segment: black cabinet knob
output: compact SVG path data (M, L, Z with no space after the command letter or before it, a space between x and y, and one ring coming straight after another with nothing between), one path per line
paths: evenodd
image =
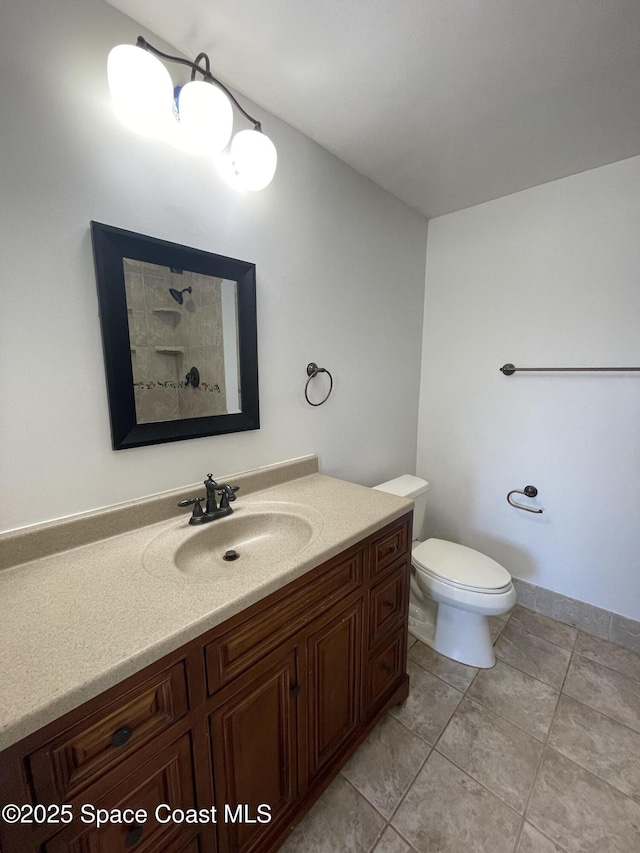
M143 834L144 828L138 825L134 825L128 832L125 838L125 847L128 848L132 847L139 842Z
M111 744L115 747L119 747L125 745L128 741L132 735L133 731L130 727L125 725L121 727L115 731L112 737Z

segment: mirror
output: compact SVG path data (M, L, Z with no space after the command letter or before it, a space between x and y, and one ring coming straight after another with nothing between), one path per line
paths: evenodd
M182 246L91 221L91 229L101 321L113 449L118 449L259 428L255 264Z

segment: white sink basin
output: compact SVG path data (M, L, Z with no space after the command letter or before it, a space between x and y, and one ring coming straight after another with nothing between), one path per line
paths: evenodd
M241 573L257 573L264 564L291 562L315 540L322 530L323 518L317 511L302 504L272 501L238 506L231 515L200 525L188 525L188 519L181 520L159 534L149 543L143 554L143 565L146 571L157 577L178 582L212 582ZM235 559L225 561L225 555L231 551L238 555Z

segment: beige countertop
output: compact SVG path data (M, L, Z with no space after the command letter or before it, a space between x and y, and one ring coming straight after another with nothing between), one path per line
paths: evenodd
M188 525L189 512L55 552L0 570L0 642L2 649L0 669L0 751L152 663L312 569L411 509L414 502L310 471L317 470L316 457L306 457L300 462L271 466L278 476L262 476L267 469L259 469L252 482L239 492L232 517L248 516L262 505L273 508L294 504L306 508L314 521L314 534L301 552L283 559L266 545L263 563L244 571L241 562L230 563L214 582L149 571L143 557L164 542L178 541L204 529ZM31 555L46 551L26 531L17 536L7 535L5 553L10 551ZM118 529L112 522L114 512L92 513L83 520L85 533L74 539L93 539L85 531L97 528ZM65 543L57 524L41 525L40 539ZM145 521L152 517L143 501L128 506ZM184 490L162 497L163 507L173 507ZM66 522L66 539L74 524ZM276 485L261 487L279 479Z

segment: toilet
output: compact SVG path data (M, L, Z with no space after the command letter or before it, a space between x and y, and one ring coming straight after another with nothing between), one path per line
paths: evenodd
M505 613L513 607L517 598L510 574L505 568L484 554L462 545L434 538L421 542L417 538L421 531L426 511L426 495L429 485L425 480L412 475L404 475L379 485L374 489L414 500L411 591L409 615L409 632L441 654L464 664L481 668L494 667L495 658L488 617Z

